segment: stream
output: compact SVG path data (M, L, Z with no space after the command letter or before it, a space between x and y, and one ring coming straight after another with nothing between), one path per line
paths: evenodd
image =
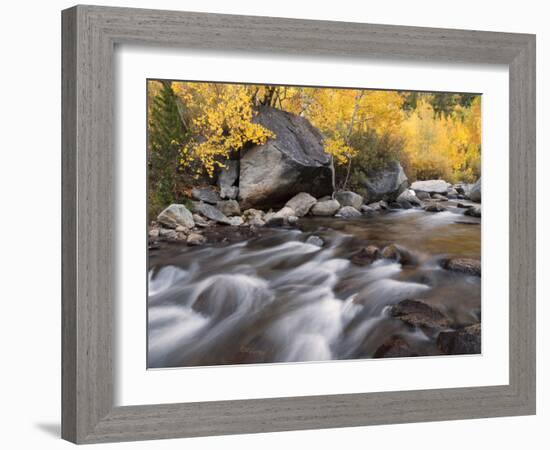
M481 278L442 269L438 261L445 257L462 257L480 259L481 245L480 219L462 215L464 210L456 207L456 202L448 201L446 212L430 213L419 209L399 210L351 219L303 217L295 228L260 228L255 234L238 237L239 230L233 227L217 227L230 238L198 247L167 243L149 252L148 306L148 368L333 360L369 358L392 336L400 337L420 356L440 355L434 336L391 316L388 308L405 299L420 299L440 309L451 319L453 329L481 321ZM403 265L391 260L381 259L364 266L352 263L352 256L368 244L382 248L389 244L397 244L409 250L416 258L415 265ZM322 247L305 242L313 234L325 241Z

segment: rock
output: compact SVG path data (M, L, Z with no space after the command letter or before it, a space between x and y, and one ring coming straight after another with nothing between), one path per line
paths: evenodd
M340 204L340 205L344 207L349 206L354 208L359 211L363 203L363 197L355 192L349 191L340 191L335 194L335 198Z
M261 210L250 208L252 209L248 209L243 212L243 218L246 220L257 217L258 218L263 219L266 214Z
M193 218L197 227L207 227L211 225L211 222L207 220L203 217L197 214L193 214Z
M224 162L225 167L221 169L218 175L217 184L220 189L220 194L221 198L228 199L235 199L238 193L238 189L235 185L237 181L239 174L239 160L228 160Z
M444 269L463 273L476 276L481 276L481 261L467 258L450 258L442 261L441 265Z
M307 193L301 192L293 197L287 202L285 206L291 208L295 213L294 215L298 217L303 217L309 212L311 208L317 201L314 197Z
M425 192L431 194L437 193L439 194L443 194L447 193L448 188L449 184L443 180L426 180L424 181L416 181L412 183L411 188L418 194L419 191Z
M189 232L189 228L185 227L181 225L178 225L175 229L175 231L179 233L183 233L187 234Z
M397 161L393 161L384 169L366 174L363 178L362 182L364 186L364 192L360 192L367 198L369 202L374 202L382 200L390 202L395 200L408 186L408 180L402 167Z
M298 223L299 219L299 217L295 216L289 216L287 219L288 224L290 225L294 225Z
M232 216L234 217L229 217L229 219L231 226L239 226L243 225L244 221L241 216Z
M480 218L481 216L481 208L477 206L469 206L468 209L465 210L464 215L474 217Z
M159 231L159 238L165 240L174 241L178 239L178 237L177 232L173 229L160 228Z
M223 200L225 201L220 201L216 203L216 207L224 214L227 216L237 216L241 214L239 203L235 200Z
M227 216L226 216L218 209L216 207L206 203L201 202L197 204L196 203L195 208L196 212L200 213L205 217L218 223L224 224L231 225L231 223Z
M288 217L297 215L296 214L294 210L294 209L288 206L285 206L273 215L274 218L279 218L288 219Z
M148 236L153 239L155 239L159 237L159 229L157 228L151 228L148 233Z
M204 245L202 244L206 243L206 238L200 234L196 233L192 233L188 236L186 241L188 245L195 246Z
M325 195L325 196L318 198L317 201L320 202L330 200L331 200L334 198L330 195Z
M457 195L464 195L465 193L464 185L459 183L454 185L453 188L457 193Z
M175 229L179 225L189 228L193 228L195 226L192 214L184 205L178 204L172 204L161 212L157 218L158 222L166 227Z
M416 191L418 192L413 191L418 199L422 201L427 200L429 200L431 197L429 193L421 191Z
M383 210L387 210L390 208L389 207L388 203L382 200L380 201L368 204L367 206L372 210L377 211Z
M468 195L471 201L479 203L481 202L481 178L476 181L476 183L468 190Z
M331 216L335 214L340 208L340 203L336 200L325 200L327 201L318 202L312 207L310 211L312 215L317 216Z
M324 243L324 241L319 237L315 235L310 235L305 242L308 244L314 245L319 247L323 247Z
M436 193L432 194L431 193L431 198L437 201L448 201L448 197L447 197L444 195Z
M360 211L365 214L370 215L370 214L374 214L376 211L375 209L367 205L362 205Z
M402 200L398 202L395 202L395 204L399 205L400 208L405 209L409 209L413 208L413 206L409 201L405 200Z
M345 206L341 208L340 208L336 214L336 217L349 218L359 217L363 214L360 214L362 213L352 206Z
M397 197L396 201L400 203L404 201L405 201L412 205L421 206L422 204L420 200L412 189L406 189Z
M375 358L390 358L407 357L411 357L418 356L418 354L414 352L406 341L399 337L393 336L382 344L376 351L373 356Z
M238 196L239 189L235 186L231 186L227 187L228 186L224 186L220 188L220 195L222 199L236 199Z
M247 224L252 227L262 227L266 225L266 222L262 219L256 216L253 217L247 221Z
M214 205L221 200L220 194L213 189L209 187L203 188L192 188L192 197L197 200Z
M448 209L438 203L431 203L433 204L426 205L423 209L428 212L442 212L447 210Z
M381 257L381 253L379 248L374 245L369 245L353 255L351 258L351 261L356 264L362 266L369 265L373 262Z
M404 265L414 265L418 263L418 257L411 252L407 249L401 246L395 244L390 244L384 248L381 252L381 257L388 259L393 260L400 263Z
M261 106L253 120L273 132L275 136L264 144L254 146L244 151L241 156L239 178L239 198L245 207L269 207L283 205L295 195L301 192L308 192L316 198L333 193L334 169L331 156L324 151L323 138L319 131L305 118L269 106Z
M418 300L412 300L406 299L391 307L390 314L395 317L412 326L419 327L430 330L446 328L450 326L450 319L446 316L437 308L425 302Z
M478 323L458 330L450 331L444 331L440 333L437 339L437 345L444 354L454 355L461 354L477 354L481 353L481 324Z
M456 208L460 208L467 209L473 207L470 205L464 204L460 202L458 202L456 206L458 207Z
M448 199L454 199L458 198L459 192L455 189L453 187L449 187L451 188L448 188L447 193L445 194Z

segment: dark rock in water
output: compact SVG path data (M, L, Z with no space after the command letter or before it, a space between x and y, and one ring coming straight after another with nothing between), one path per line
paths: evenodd
M241 156L239 178L239 197L243 207L248 208L252 206L266 208L280 206L300 192L307 192L316 197L333 194L334 169L331 156L324 151L322 135L307 119L272 107L261 106L253 120L273 132L277 137L268 140L264 145L257 145L244 151Z
M191 233L187 238L187 244L193 246L204 245L202 244L206 243L206 238L203 236L197 233Z
M465 221L457 220L453 222L457 224L470 225L475 225L479 226L480 224L479 222L475 222Z
M358 265L364 266L369 265L373 262L381 257L381 252L379 248L373 245L369 245L353 255L351 259L352 262Z
M442 331L437 338L437 345L442 352L449 355L466 354L477 354L481 353L481 324L478 323L455 331Z
M465 209L473 207L471 205L467 205L460 202L458 202L456 206L458 207L456 208L460 208Z
M192 188L192 197L197 200L214 205L221 200L220 194L213 189L209 187L203 188Z
M160 213L157 219L158 222L166 227L175 228L180 225L190 228L194 228L194 221L191 213L184 205L178 204L172 204Z
M381 170L363 174L361 182L365 188L359 192L367 198L369 202L374 202L382 200L389 202L395 201L400 194L408 187L408 180L402 167L397 161L393 161L385 168Z
M442 201L448 201L448 197L444 195L436 193L432 194L431 193L431 198L435 200Z
M427 200L431 198L430 194L428 192L420 191L416 191L415 194L418 199L422 201L425 200Z
M411 189L415 191L417 195L420 191L432 194L436 193L441 194L446 194L449 186L447 182L443 180L426 180L422 181L416 181L411 184Z
M418 356L418 354L412 350L407 342L401 338L396 336L393 336L381 345L376 351L373 356L375 358L390 358L407 357L411 357Z
M360 211L365 214L372 214L376 212L376 209L371 207L372 206L366 205L362 205Z
M317 201L314 197L307 193L301 192L293 197L284 205L292 209L297 217L302 217L306 215Z
M220 210L213 206L202 202L200 202L195 205L195 211L200 214L209 219L222 224L231 225L231 222L228 217L223 214Z
M476 183L472 186L471 186L468 192L468 195L471 201L473 201L479 203L481 202L481 178L476 181Z
M403 209L402 205L400 203L396 202L391 202L389 205L390 209Z
M324 245L324 241L319 237L315 235L310 235L305 242L308 244L311 244L316 246L321 247Z
M457 198L459 194L457 190L455 188L451 187L449 188L448 189L446 194L445 194L448 199L455 199Z
M398 318L409 325L431 330L437 329L448 328L450 325L450 320L437 308L425 302L418 300L412 300L406 299L391 307L390 313L393 317Z
M387 202L382 200L380 201L368 204L367 206L373 210L373 211L388 210L389 208L389 206Z
M409 201L405 200L401 200L397 202L403 210L404 209L409 209L413 208L413 206Z
M331 216L335 214L340 208L340 203L336 200L327 200L325 201L319 201L312 207L310 211L312 215L317 216Z
M354 208L359 211L363 203L363 197L355 192L349 191L340 191L335 194L335 199L344 207L349 206Z
M404 265L414 265L418 263L418 257L411 252L407 249L399 245L394 244L390 244L382 249L381 255L383 258L393 260L400 263Z
M355 208L351 206L345 206L341 208L340 208L336 214L336 217L348 218L352 218L359 217L363 214Z
M448 210L445 207L437 203L431 203L433 204L426 205L424 208L425 211L430 212L442 212Z
M481 208L477 206L470 206L464 213L464 215L480 218L481 216Z
M225 200L216 203L216 206L224 215L229 216L237 216L241 214L239 203L235 200Z
M465 258L450 258L442 261L441 265L444 269L463 273L476 276L481 276L481 261L477 260Z

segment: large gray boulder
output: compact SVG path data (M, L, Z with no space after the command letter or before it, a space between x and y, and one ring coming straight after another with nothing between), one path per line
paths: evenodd
M296 217L302 217L306 215L312 207L317 201L314 197L307 193L301 192L292 198L287 202L285 206L294 209Z
M470 189L468 193L468 195L471 201L476 202L481 202L481 177Z
M161 224L166 227L175 229L179 225L188 228L193 228L195 225L194 220L191 213L184 205L178 204L172 204L161 212L157 218L157 221Z
M360 209L363 204L363 197L355 192L349 191L340 191L335 194L335 198L343 207L350 206L358 210Z
M389 202L393 202L408 186L408 180L402 167L399 162L393 161L387 165L384 169L372 172L364 176L363 181L364 188L362 194L366 194L367 202L374 202L382 200Z
M449 186L451 185L444 180L425 180L423 181L417 181L413 182L410 188L416 192L425 192L431 194L446 194Z
M257 145L244 151L241 157L239 175L239 199L243 208L257 207L266 208L281 206L298 193L307 192L318 198L333 193L334 177L334 169L331 157L324 150L322 137L319 131L305 118L267 106L262 106L253 120L275 133L275 138L269 140L263 145Z

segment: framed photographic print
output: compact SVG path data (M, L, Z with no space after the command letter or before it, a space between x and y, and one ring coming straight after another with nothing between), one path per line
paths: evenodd
M80 443L183 437L531 414L535 414L535 39L532 35L85 6L63 10L63 438Z

